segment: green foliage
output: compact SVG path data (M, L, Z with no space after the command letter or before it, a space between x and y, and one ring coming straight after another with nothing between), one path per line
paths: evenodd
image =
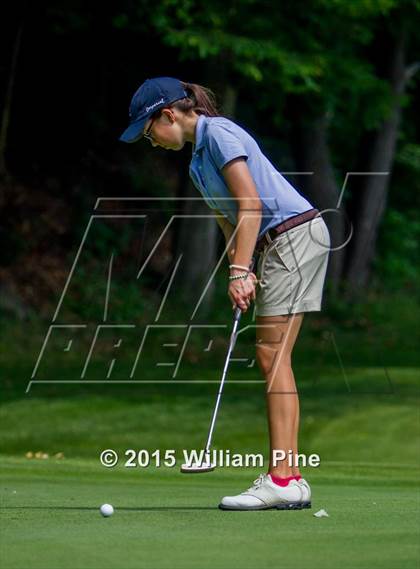
M71 293L65 296L64 311L60 314L63 320L91 322L100 322L100 316L103 312L107 291L108 266L95 262L91 252L84 264L77 267L71 282ZM110 313L114 323L124 323L147 318L153 293L146 294L134 278L126 278L120 274L117 278L114 273L112 280L110 295ZM147 277L142 279L142 283L147 285L148 281Z
M118 29L124 29L128 27L129 23L129 19L127 14L123 13L115 16L112 21L113 26Z
M324 6L328 9L334 10L337 13L344 17L349 17L368 18L374 16L387 14L399 4L398 0L358 0L355 2L349 2L346 0L319 0L319 4Z
M410 143L412 144L406 144L396 156L396 160L401 164L413 170L417 175L420 174L420 144Z
M208 3L190 0L182 2L167 0L160 3L151 16L152 23L163 43L178 50L182 61L215 60L226 78L235 73L249 83L266 83L271 92L270 106L278 108L278 92L317 95L319 105L341 112L352 111L359 113L358 120L369 129L375 128L389 114L392 102L388 83L378 77L373 65L366 58L362 48L371 42L375 32L375 20L386 16L398 7L396 0L368 1L353 3L340 0L334 2L316 1L307 12L296 13L295 8L281 2L273 12L270 4L251 1L227 7L225 3L215 1ZM291 37L291 25L295 31Z
M378 257L375 262L375 267L379 279L386 283L386 287L396 289L404 287L418 287L420 280L420 219L416 210L402 212L389 208L386 212L382 227L380 232Z

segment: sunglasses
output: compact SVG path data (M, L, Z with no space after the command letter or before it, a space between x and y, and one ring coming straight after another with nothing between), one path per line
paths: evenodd
M143 135L143 137L151 142L155 141L154 140L152 135L150 134L153 123L155 119L153 118L150 124L148 129L147 130Z

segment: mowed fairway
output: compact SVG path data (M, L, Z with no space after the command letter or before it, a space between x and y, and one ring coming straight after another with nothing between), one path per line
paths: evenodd
M418 537L419 518L418 469L386 464L324 463L321 470L311 469L310 475L314 496L312 510L292 511L229 512L218 510L217 505L222 494L243 491L260 471L252 469L219 468L212 473L197 475L182 475L177 468L142 468L128 469L121 466L107 470L94 461L70 459L29 460L11 457L2 459L1 495L2 509L1 565L2 569L97 568L262 568L282 567L291 568L416 568L419 560ZM100 517L99 506L105 502L112 503L116 513L110 518ZM317 519L313 514L323 507L331 517Z
M4 428L0 431L1 569L127 569L131 568L310 569L418 569L420 559L419 542L419 368L389 368L393 391L383 388L383 368L355 368L346 372L351 391L344 391L340 376L326 369L318 371L316 386L311 384L311 370L299 370L301 399L300 452L320 454L321 466L301 469L313 490L312 510L239 512L221 511L217 507L222 496L240 493L249 487L258 474L267 470L267 432L264 391L259 385L237 387L228 382L216 428L214 448L240 453L264 453L263 468L217 468L212 474L183 474L178 470L183 461L182 449L201 449L214 403L215 385L200 386L189 394L167 387L145 393L145 389L99 395L93 391L64 397L64 388L47 396L39 386L30 396L5 400L0 407L0 420ZM124 468L125 449L176 450L176 467L162 466ZM103 449L115 449L121 459L115 468L104 468L98 458ZM112 503L116 512L111 518L103 518L98 511L103 503ZM49 459L25 458L27 451L48 453ZM330 517L317 518L312 514L324 508ZM53 458L57 452L65 453L63 459Z

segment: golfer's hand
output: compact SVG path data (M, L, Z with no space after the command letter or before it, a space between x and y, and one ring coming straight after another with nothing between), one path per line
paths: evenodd
M256 297L256 285L258 282L256 275L250 271L246 279L239 279L229 282L229 286L228 293L233 305L234 310L236 306L240 307L243 312L246 312L251 303Z

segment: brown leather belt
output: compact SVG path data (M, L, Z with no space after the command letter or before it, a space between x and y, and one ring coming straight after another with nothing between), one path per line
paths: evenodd
M319 215L319 211L315 208L292 217L279 224L279 225L270 229L262 236L258 239L255 248L255 250L258 254L264 247L281 234L287 231L292 228L304 223L310 220Z

